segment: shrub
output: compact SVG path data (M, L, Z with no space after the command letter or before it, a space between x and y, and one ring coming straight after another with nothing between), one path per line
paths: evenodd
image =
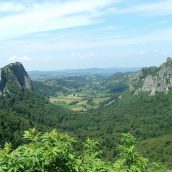
M98 142L93 140L89 139L85 142L82 153L79 155L74 151L73 146L75 142L70 136L63 134L58 133L54 130L50 132L43 133L39 132L34 129L30 129L29 131L25 131L24 138L27 143L18 147L14 150L11 149L11 144L6 143L5 148L0 150L0 172L24 172L22 171L30 172L146 172L151 171L160 172L166 171L161 168L156 164L149 165L148 160L140 156L135 150L134 143L135 145L135 138L129 134L123 134L122 136L121 143L118 148L119 150L119 157L114 163L110 162L105 162L100 158L101 152L98 148Z

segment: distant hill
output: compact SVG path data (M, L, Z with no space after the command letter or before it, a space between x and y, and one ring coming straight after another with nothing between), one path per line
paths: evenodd
M101 92L106 91L106 92L109 96L112 95L119 95L123 92L127 90L128 90L129 84L129 80L132 75L134 75L134 73L116 73L110 76L93 75L77 76L67 76L49 79L36 80L33 80L33 85L35 90L44 94L44 95L51 96L55 95L61 92L65 94L74 94L78 92L83 89L87 89L96 90Z
M28 72L31 77L31 78L36 79L47 79L59 77L70 76L83 76L88 75L86 76L96 75L109 76L115 74L113 73L122 72L134 72L139 70L140 68L133 67L133 68L103 68L98 68L82 69L70 69L66 70L52 71L30 71Z

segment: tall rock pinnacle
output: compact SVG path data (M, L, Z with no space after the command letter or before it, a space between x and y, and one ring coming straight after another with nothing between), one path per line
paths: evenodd
M8 65L1 69L1 90L2 94L14 93L19 91L22 90L26 89L31 90L33 89L32 82L25 69L21 63L19 62L15 62L17 63L12 63Z

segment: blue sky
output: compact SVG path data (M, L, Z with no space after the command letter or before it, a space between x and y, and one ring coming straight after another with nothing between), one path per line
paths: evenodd
M74 68L85 68L100 67L104 68L115 67L141 67L161 64L168 56L172 56L172 0L84 0L29 0L25 1L19 0L0 0L0 59L1 67L11 62L20 61L25 65L28 70L54 70Z

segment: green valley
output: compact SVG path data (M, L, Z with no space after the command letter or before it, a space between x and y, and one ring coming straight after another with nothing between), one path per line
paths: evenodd
M129 78L132 73L117 73L109 77L107 76L94 75L92 76L71 76L61 77L52 79L38 80L40 81L34 80L33 83L35 90L48 97L49 97L50 102L70 109L76 111L82 111L80 112L86 111L97 108L112 101L115 97L117 97L121 94L128 89L129 82Z

